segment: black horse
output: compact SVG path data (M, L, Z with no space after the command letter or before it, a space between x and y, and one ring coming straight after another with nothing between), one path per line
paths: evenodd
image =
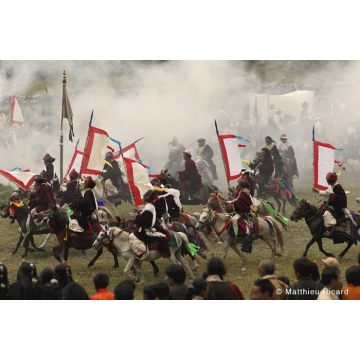
M310 203L303 199L294 210L290 218L291 220L296 222L301 219L304 218L309 229L312 235L312 239L308 243L303 254L303 257L306 257L309 249L315 242L318 244L319 249L325 256L330 257L336 257L332 254L327 252L323 249L322 242L323 235L324 231L324 227L322 210L310 204ZM346 240L345 241L346 237L337 238L334 234L334 236L325 237L333 239L335 244L340 243L347 242L347 246L338 257L339 259L343 258L343 257L353 244L352 240ZM360 226L360 218L357 214L356 216L357 230ZM360 237L358 233L357 238L359 242Z

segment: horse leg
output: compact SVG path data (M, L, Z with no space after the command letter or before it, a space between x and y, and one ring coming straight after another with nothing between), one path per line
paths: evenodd
M158 266L156 265L155 261L150 261L151 266L152 264L153 270L153 274L156 278L158 276L159 270Z
M29 234L25 237L23 245L24 249L24 253L21 256L22 258L26 258L28 255L29 250L30 252L34 251L31 249L30 251L29 246L29 236L33 236Z
M30 242L33 247L33 249L37 251L41 251L42 250L38 248L35 244L33 235L31 233L31 237L29 234L30 238L29 237L30 241Z
M113 256L114 260L114 266L112 267L116 268L119 268L118 255L117 249L115 248L114 248L110 251Z
M43 243L39 246L39 250L41 251L45 251L45 249L44 248L47 243L49 239L52 235L52 233L51 233L47 234L47 235Z
M87 266L87 268L89 268L94 265L94 264L98 258L102 255L103 251L103 247L101 247L97 252L95 256L89 263Z
M347 252L353 244L351 241L349 241L346 247L338 257L338 259L342 259L343 257Z
M331 253L326 252L323 247L322 240L321 236L320 236L317 241L318 246L320 251L327 257L335 257L335 255Z
M188 263L184 257L182 256L181 252L181 248L180 248L176 251L175 256L176 258L182 266L187 273L188 273L190 280L193 280L194 278L194 276L190 267Z
M54 247L53 248L53 254L56 260L58 260L61 264L62 260L62 259L60 255L62 251L62 248L60 244L59 244Z
M21 233L17 244L15 248L12 252L11 255L12 255L16 254L21 244L24 239L24 237L22 233Z
M233 243L228 246L241 258L241 263L244 264L246 260L245 256L243 255L236 245L236 243Z
M287 201L285 197L283 200L282 198L283 205L282 212L284 216L286 215L285 211L286 201Z
M305 248L304 252L302 256L305 257L307 256L307 253L309 249L317 240L317 237L320 235L314 235L310 241L308 243Z
M273 197L278 207L278 211L276 211L280 213L281 211L281 204L279 199L278 196L275 196Z
M259 235L260 240L261 239L268 245L272 252L271 259L273 261L275 256L281 257L283 255L277 251L276 250L276 244L275 240L270 237L272 236L265 236Z

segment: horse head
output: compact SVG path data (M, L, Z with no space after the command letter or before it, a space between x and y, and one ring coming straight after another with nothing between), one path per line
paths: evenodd
M210 226L213 220L213 214L212 210L209 206L205 206L203 209L203 211L199 218L195 227L196 229L200 230L205 227Z
M360 201L360 195L356 200L356 201L359 205Z
M2 218L6 218L10 216L10 202L6 203L8 204L2 204L0 207L1 212L0 215Z
M104 225L106 226L101 226L101 229L103 230L100 231L92 245L97 251L104 245L106 245L110 240L110 236L109 238L111 228L108 227L108 225Z
M306 199L302 199L293 211L290 217L290 220L296 222L301 219L308 213L312 210L312 208L310 204Z

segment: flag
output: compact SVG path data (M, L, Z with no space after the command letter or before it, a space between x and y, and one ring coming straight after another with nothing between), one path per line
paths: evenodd
M82 152L77 149L76 148L72 158L70 162L67 170L64 176L64 179L67 179L66 178L72 169L74 169L79 173L80 173L81 165L83 158L83 152Z
M134 200L134 206L138 206L143 204L143 195L149 190L153 190L153 186L151 184L149 180L149 175L147 171L146 166L138 162L128 158L124 157L124 163L126 167L126 171L129 183Z
M62 117L67 119L70 127L69 135L69 139L72 143L73 139L73 136L75 136L73 130L73 114L72 110L68 96L66 86L66 77L65 72L64 70L63 79L63 84L62 105Z
M79 174L99 175L104 165L104 156L108 149L108 145L109 141L107 132L101 129L89 125L89 129L87 138L83 154L83 158Z
M11 117L11 125L17 125L22 126L24 122L24 118L20 107L19 104L15 95L12 96L11 107L11 112L12 110Z
M244 147L244 145L238 144L237 140L237 136L229 134L224 135L218 135L219 142L225 168L227 179L228 182L236 179L241 176L242 164L240 160L240 156L239 147ZM242 139L246 141L243 137Z
M314 147L314 156L313 160L314 176L314 187L321 190L325 190L329 187L326 180L326 176L328 172L333 172L334 165L335 161L334 155L334 151L337 150L335 147L330 144L324 143L314 140L313 139Z
M138 155L137 149L135 143L132 144L122 149L122 154L123 152L124 157L134 160L140 160L139 153ZM117 161L122 161L120 151L119 151L115 153L114 154L114 159L119 160Z
M36 174L29 171L30 170L16 171L12 171L0 170L0 174L2 175L10 181L14 183L25 190L28 190L29 188L33 183L34 177L35 179Z

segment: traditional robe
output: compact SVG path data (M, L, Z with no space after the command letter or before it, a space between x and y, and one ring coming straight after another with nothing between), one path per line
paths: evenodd
M200 188L201 184L201 176L198 172L195 162L191 159L190 159L185 162L185 170L177 172L179 173L179 177L181 182L188 181L190 182L192 189L196 192Z
M56 206L56 202L55 200L53 191L49 183L41 183L37 190L36 191L36 198L32 200L29 201L29 208L31 211L34 207L35 208L36 212L40 213L39 212L47 210L50 205L50 208L55 208Z
M321 206L322 212L329 211L334 218L338 221L342 221L346 218L342 209L347 207L347 196L343 188L340 184L336 183L334 185L330 185L328 189L324 191L320 191L319 194L327 197L323 204Z
M71 219L77 219L80 226L85 230L89 230L88 220L90 220L92 214L97 208L95 197L91 189L87 189L84 194L83 198L73 200L71 206L74 212L71 216Z
M118 190L120 186L121 176L122 176L120 168L118 162L115 160L111 160L113 161L110 161L111 166L107 164L106 163L102 169L107 171L103 173L103 180L105 181L109 179L110 179L113 185L114 185Z
M81 192L78 185L78 181L76 180L72 180L67 183L67 185L66 189L67 190L58 192L56 197L61 199L59 205L61 208L65 203L69 204L75 199L79 199L82 197Z

